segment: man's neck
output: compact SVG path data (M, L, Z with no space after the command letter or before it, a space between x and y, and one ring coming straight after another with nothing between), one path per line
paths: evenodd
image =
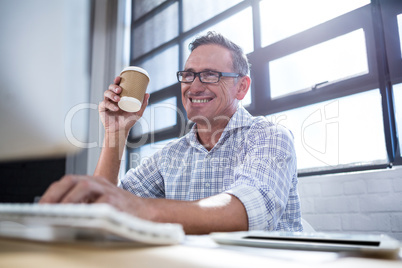
M200 143L209 151L217 144L224 130L229 122L231 118L226 116L224 118L222 115L222 118L216 119L212 122L207 124L205 122L199 123L196 124L197 137Z

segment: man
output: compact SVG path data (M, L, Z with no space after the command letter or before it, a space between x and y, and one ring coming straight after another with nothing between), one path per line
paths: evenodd
M119 109L117 104L121 90L119 76L105 93L104 101L100 105L100 113L105 129L105 141L94 177L76 176L67 176L52 185L43 196L41 203L107 202L121 210L142 218L159 222L173 222L182 224L186 233L199 234L219 231L262 230L274 230L301 231L300 205L297 189L296 158L291 134L286 129L268 122L262 117L253 117L243 108L238 106L238 102L243 99L250 87L249 66L246 56L239 47L219 34L210 33L197 39L191 45L191 53L185 65L185 70L177 73L178 79L181 83L182 101L188 116L195 124L191 131L183 137L170 143L147 161L135 169L131 169L121 181L121 189L116 186L122 150L130 129L142 114L147 104L149 94L145 96L144 104L139 112L135 114L126 113Z

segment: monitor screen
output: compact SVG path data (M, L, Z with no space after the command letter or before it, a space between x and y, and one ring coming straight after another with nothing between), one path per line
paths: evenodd
M0 47L0 126L0 163L17 160L36 159L60 156L79 151L87 138L88 128L88 111L87 106L90 89L90 62L91 0L38 0L32 1L20 0L6 1L0 0L0 34L1 38Z

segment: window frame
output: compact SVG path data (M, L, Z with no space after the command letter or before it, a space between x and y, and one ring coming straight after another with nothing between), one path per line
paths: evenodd
M382 56L384 63L384 77L382 82L383 86L384 95L387 96L388 106L383 109L388 109L389 113L389 117L388 122L384 122L386 130L389 132L390 139L389 143L389 155L394 157L393 165L402 165L401 148L399 148L398 135L396 128L395 110L394 105L393 91L392 87L397 84L402 83L402 65L401 40L395 37L399 37L398 28L397 15L402 14L402 2L397 0L392 0L384 1L376 0L375 3L382 6L377 7L380 11L379 17L381 15L383 26L379 31L384 37L384 41L382 45L384 51ZM395 39L395 42L390 41Z
M402 83L402 73L396 70L402 70L402 64L400 48L396 42L391 42L394 36L398 36L398 26L396 20L397 13L402 13L402 1L392 0L387 1L373 0L369 4L264 47L261 47L260 0L244 0L189 30L183 32L183 0L167 0L135 20L132 15L131 38L131 44L136 44L133 39L135 26L140 25L172 5L178 2L178 36L166 42L136 58L132 58L135 46L131 45L130 64L135 65L173 45L178 45L179 49L178 66L183 67L183 56L187 44L182 44L185 40L203 30L251 6L252 10L254 51L248 54L249 61L252 67L251 73L252 83L251 91L252 103L245 108L253 115L267 115L276 113L379 88L382 98L382 111L388 163L371 163L363 165L340 166L333 168L319 168L301 172L298 176L305 176L385 168L402 164L396 128L395 114L393 105L392 84ZM317 90L299 92L275 99L270 99L269 62L362 28L364 30L367 51L368 73L340 81L319 86ZM187 133L180 133L182 129L189 130L187 117L185 121L177 115L177 124L167 129L147 134L146 144L176 137ZM181 99L180 82L151 93L150 104L162 101L171 97L176 97L179 113L186 115ZM135 143L142 138L134 138L130 135L128 141L131 145ZM132 0L132 14L134 14L135 2ZM134 148L130 148L126 151L127 155ZM127 160L126 169L130 168Z

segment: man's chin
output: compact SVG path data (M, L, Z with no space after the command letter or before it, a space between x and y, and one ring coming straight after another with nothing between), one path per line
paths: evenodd
M197 124L205 125L206 124L210 125L212 122L212 121L209 116L207 116L199 114L191 114L193 115L188 115L188 119Z

